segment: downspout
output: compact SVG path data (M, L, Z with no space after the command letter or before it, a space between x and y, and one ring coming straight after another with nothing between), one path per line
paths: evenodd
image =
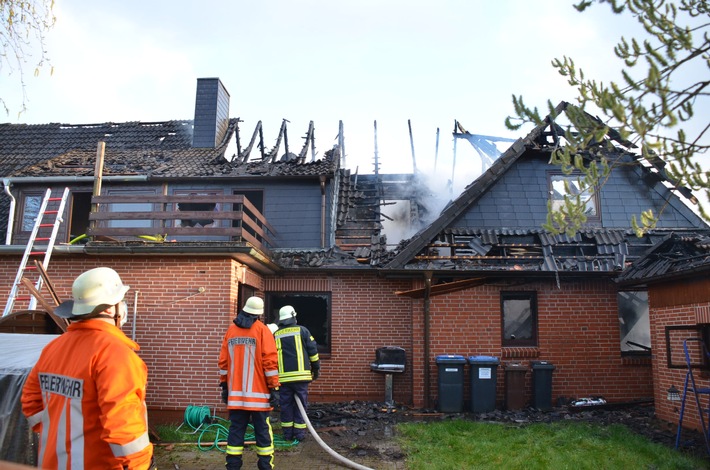
M325 175L320 175L319 180L320 178L321 200L322 198L321 207L321 248L326 248L326 243L325 241L326 237L326 232L325 228L326 224L326 193L325 189L326 177Z
M3 179L4 190L10 199L10 206L9 211L5 245L10 245L14 222L14 217L16 204L16 200L12 194L10 190L11 183L7 177Z
M424 274L425 278L424 301L424 379L425 377L424 385L425 401L427 409L431 408L431 401L430 368L430 299L432 276L432 271L425 271Z

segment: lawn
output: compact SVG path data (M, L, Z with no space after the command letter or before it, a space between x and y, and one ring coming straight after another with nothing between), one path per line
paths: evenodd
M593 470L616 469L693 470L710 468L710 460L693 458L662 445L651 442L621 425L601 426L575 422L540 423L523 426L455 420L435 423L403 423L397 426L400 446L407 456L407 468L412 470L445 469L482 469L569 470L588 469Z

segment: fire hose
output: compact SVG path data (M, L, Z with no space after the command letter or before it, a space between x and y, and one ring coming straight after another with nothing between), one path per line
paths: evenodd
M296 403L309 431L321 447L333 457L337 460L349 467L358 470L374 470L370 468L349 460L332 450L318 435L313 427L299 398L295 396Z

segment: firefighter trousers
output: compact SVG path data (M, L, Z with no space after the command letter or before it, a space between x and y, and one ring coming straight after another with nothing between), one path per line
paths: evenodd
M274 468L274 456L273 435L269 417L270 413L266 411L229 410L229 415L231 424L229 430L226 457L226 466L227 470L238 470L242 468L242 457L244 450L245 436L248 425L251 419L254 430L256 445L256 450L258 457L258 469L263 470L270 470Z
M280 407L281 411L280 416L284 440L293 440L291 439L303 440L306 436L307 426L304 418L301 414L295 400L295 396L299 398L305 410L307 410L308 396L308 388L309 382L292 382L288 383L282 383L280 387Z

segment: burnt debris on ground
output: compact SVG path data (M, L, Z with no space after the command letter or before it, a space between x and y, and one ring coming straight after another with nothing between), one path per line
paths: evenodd
M409 408L399 405L393 407L383 403L358 401L332 403L310 403L308 415L317 432L344 439L351 442L390 438L395 425L401 422L429 422L437 420L458 419L504 423L522 426L535 423L548 423L560 421L579 421L604 426L621 423L634 432L645 437L651 441L675 449L677 424L656 419L653 404L649 402L616 405L579 407L561 406L545 411L529 407L521 410L498 410L480 413L439 413L434 410ZM702 433L693 430L683 429L679 448L680 452L703 458L709 458Z

